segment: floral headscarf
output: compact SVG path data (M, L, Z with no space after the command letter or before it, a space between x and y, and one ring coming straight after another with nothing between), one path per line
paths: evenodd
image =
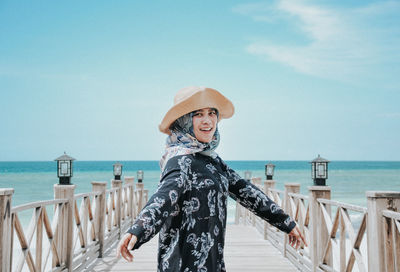
M218 145L220 140L220 136L217 127L212 140L210 143L205 143L198 141L194 134L193 129L193 123L192 119L194 114L196 111L189 113L184 115L177 119L170 127L171 135L167 137L166 144L165 152L160 161L160 165L161 171L163 171L168 160L175 156L182 155L186 155L190 154L199 153L216 158L218 154L214 151ZM218 111L216 111L217 115L218 117Z

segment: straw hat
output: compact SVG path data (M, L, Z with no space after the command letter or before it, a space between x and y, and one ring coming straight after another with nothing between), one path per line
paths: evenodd
M174 98L174 104L166 114L163 119L159 126L159 130L164 133L170 134L169 128L172 123L177 119L182 116L193 111L198 110L204 108L216 108L219 113L219 120L229 118L233 115L234 111L234 107L232 102L215 89L203 87L190 86L182 89L178 91Z

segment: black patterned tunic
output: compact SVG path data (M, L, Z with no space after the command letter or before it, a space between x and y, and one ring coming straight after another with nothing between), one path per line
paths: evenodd
M238 200L244 206L279 229L288 233L294 228L295 222L276 204L255 186L243 179L231 169L218 157L214 159L208 156L197 153L192 155L176 156L169 160L163 172L158 189L152 196L128 232L137 236L138 240L133 249L138 248L159 232L158 271L206 272L225 271L223 255L227 212L227 201L228 195Z

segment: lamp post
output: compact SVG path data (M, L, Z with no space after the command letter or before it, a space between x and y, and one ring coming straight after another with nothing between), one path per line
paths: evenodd
M273 178L275 165L271 163L269 163L265 165L265 171L266 179L268 180L272 180Z
M142 183L144 178L144 172L142 170L138 170L137 173L137 177L138 183Z
M75 159L69 156L64 152L64 154L54 160L57 161L57 173L59 180L59 184L66 185L71 185L71 184L70 180L73 175L73 170L72 163Z
M329 161L323 158L318 155L318 157L314 159L314 160L310 162L312 167L311 166L312 178L314 182L314 185L323 186L327 185L326 184L326 180L328 177L328 165Z
M252 173L250 172L252 171L248 171L248 170L244 172L244 176L245 180L250 181Z
M120 180L122 175L122 169L123 165L118 162L114 164L113 165L113 169L114 179L116 180Z

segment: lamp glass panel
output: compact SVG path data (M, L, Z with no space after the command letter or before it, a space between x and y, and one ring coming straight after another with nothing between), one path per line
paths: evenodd
M312 173L312 179L316 178L315 177L315 163L312 163L312 171L311 169Z
M142 172L141 170L137 172L137 176L138 180L142 180L143 178L143 170Z
M60 164L60 176L69 176L70 174L70 172L69 161L61 161Z
M316 166L318 166L317 171L317 176L323 178L325 177L325 164L321 163L320 163Z
M269 175L273 175L273 167L271 166L267 166L267 174Z
M119 175L120 176L122 171L121 170L121 166L118 165L114 167L114 175Z

